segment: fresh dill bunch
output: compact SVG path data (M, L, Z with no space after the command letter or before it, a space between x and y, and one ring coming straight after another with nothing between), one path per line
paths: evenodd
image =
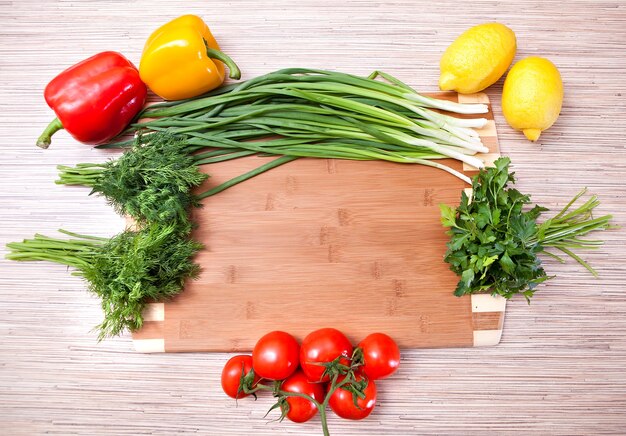
M180 225L172 223L166 225L151 223L138 230L126 230L110 239L81 235L59 230L73 239L58 239L36 234L33 239L27 239L21 242L6 244L10 251L6 258L19 261L49 261L77 268L73 275L81 276L87 281L89 290L100 297L104 318L103 322L97 326L99 340L118 335L127 329L132 331L140 328L143 323L142 312L148 302L167 300L182 291L185 281L197 277L200 269L192 258L203 246L189 237L188 227L182 231Z
M150 134L140 135L136 138L132 147L119 158L102 164L83 163L73 167L59 166L60 176L56 183L60 184L83 185L92 187L92 192L104 196L119 214L129 216L139 223L163 223L178 222L184 225L189 224L189 208L201 206L199 200L192 192L193 188L202 184L208 176L201 172L196 160L189 150L189 146L184 139L165 132L155 132Z

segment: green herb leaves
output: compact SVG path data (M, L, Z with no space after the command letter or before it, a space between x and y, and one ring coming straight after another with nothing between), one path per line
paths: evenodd
M101 298L104 320L99 326L99 338L118 335L126 329L135 330L141 327L143 322L142 312L146 304L151 301L166 301L181 291L186 280L197 276L200 269L191 258L202 248L201 244L190 239L175 225L150 224L137 231L126 231L109 240L94 255L88 267L82 269L80 274L89 282L89 289Z
M93 188L94 192L98 192L110 200L118 213L131 216L141 222L156 222L165 223L177 221L187 225L190 206L200 205L191 192L192 188L201 184L208 176L200 171L193 157L188 151L188 143L170 134L158 133L139 136L130 152L125 153L118 159L109 165Z
M80 184L92 187L92 193L102 194L114 207L119 214L132 217L136 222L143 223L149 222L167 223L178 222L185 226L189 224L189 209L193 206L199 206L199 200L190 192L193 188L203 183L208 176L200 171L195 158L189 151L189 145L185 140L164 132L156 132L136 137L132 149L116 160L111 160L104 164L80 164L75 167L59 166L60 176L58 184Z
M125 330L138 330L143 324L143 310L149 302L167 300L182 291L185 281L196 277L200 267L193 262L193 257L203 245L191 239L192 224L189 215L190 206L199 206L199 198L192 193L192 188L201 184L208 177L200 171L193 155L189 153L187 143L169 133L154 132L136 138L133 149L118 159L102 164L80 164L75 167L60 167L61 177L57 183L87 185L106 197L119 213L135 218L136 230L127 230L109 239L75 234L62 231L75 239L58 239L37 235L32 239L6 245L11 251L6 258L22 261L49 261L71 266L77 269L74 274L84 277L91 292L100 297L105 320L98 326L100 340L106 337L119 335Z
M149 301L164 301L179 293L187 279L196 277L200 267L191 260L202 245L192 240L176 225L149 224L137 230L127 230L110 239L75 234L65 231L60 232L70 235L74 239L56 239L37 234L33 239L27 239L21 242L6 244L10 251L6 257L11 260L26 261L44 260L68 265L78 269L74 274L84 277L88 284L89 290L101 298L104 320L98 327L100 341L106 337L118 335L127 329L132 330L140 328L143 322L142 311Z
M596 248L603 242L579 239L591 231L611 228L609 215L593 219L590 212L600 203L595 196L573 211L567 212L585 191L579 194L557 215L541 224L536 221L547 209L536 205L529 209L530 197L508 186L515 182L514 173L509 172L510 159L498 158L494 167L482 170L473 180L473 193L471 201L466 194L462 193L460 205L456 208L440 204L442 225L449 228L447 233L450 237L444 259L460 278L455 292L457 296L482 292L495 294L510 298L516 294L522 294L528 301L534 295L537 285L551 278L544 270L538 254L550 247L559 250L573 258L594 273L590 266L570 250L574 248ZM551 256L563 260L551 252Z

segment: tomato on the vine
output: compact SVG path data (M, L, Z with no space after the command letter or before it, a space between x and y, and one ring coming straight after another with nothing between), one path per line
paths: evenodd
M286 378L292 374L297 368L299 363L299 345L295 338L286 332L278 331L274 331L265 335L259 339L254 348L252 354L253 367L256 374L261 377L273 380L281 380Z
M353 348L350 342L343 333L333 328L322 328L311 333L304 338L300 351L300 364L305 374L310 381L318 382L320 381L324 382L330 380L328 374L324 375L325 367L321 364L330 362L343 355L345 358L340 359L340 363L349 366Z
M358 373L355 377L356 382L362 383L366 379L367 385L363 390L364 398L357 398L357 406L354 402L354 393L344 388L344 386L337 388L332 394L328 403L335 414L342 418L346 419L359 420L365 418L370 415L376 404L377 390L374 380L368 380ZM338 382L343 380L345 377L339 377Z
M286 379L283 382L281 386L282 391L294 393L300 393L308 395L320 403L324 401L325 391L324 384L309 382L304 373L300 369ZM287 406L281 406L289 408L285 416L290 420L297 423L302 423L311 419L318 411L317 406L311 401L301 397L286 397Z
M249 395L240 391L240 383L243 376L248 374L252 368L252 356L246 355L236 355L228 360L222 371L221 378L221 383L223 391L229 396L236 399L245 397ZM252 384L254 384L258 381L258 377L256 375Z
M377 380L387 377L396 371L400 363L400 351L395 341L387 335L382 333L372 333L362 340L358 345L362 352L363 366L359 368L370 380Z

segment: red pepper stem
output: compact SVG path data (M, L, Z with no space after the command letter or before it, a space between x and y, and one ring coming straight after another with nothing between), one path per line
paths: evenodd
M51 143L51 136L56 132L64 128L62 124L58 118L51 121L37 140L36 146L47 149Z
M212 59L216 59L224 63L228 67L229 71L229 78L236 80L239 80L241 77L241 73L239 68L233 60L229 56L222 52L218 50L209 47L205 40L205 44L207 47L207 56Z

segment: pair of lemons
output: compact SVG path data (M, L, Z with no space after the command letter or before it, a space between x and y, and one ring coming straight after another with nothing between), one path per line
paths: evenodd
M512 62L516 52L516 37L512 30L500 23L487 23L470 28L461 35L447 48L440 62L441 73L439 85L442 90L453 90L464 94L478 92L495 83L505 72ZM505 80L502 95L502 109L507 122L514 128L522 131L529 140L536 141L542 132L552 126L560 113L563 97L563 88L560 73L553 63L544 58L532 56L517 62L510 70Z

